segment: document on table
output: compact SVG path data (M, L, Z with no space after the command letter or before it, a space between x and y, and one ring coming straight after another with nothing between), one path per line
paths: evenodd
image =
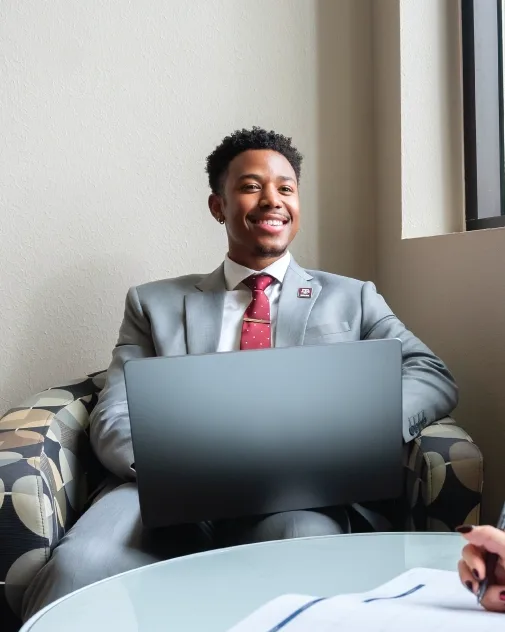
M420 568L410 570L387 583L367 593L343 595L330 598L321 598L299 595L285 595L271 601L229 630L229 632L355 632L427 632L445 632L453 630L459 632L492 632L505 630L505 614L485 612L477 603L476 597L462 586L456 572Z

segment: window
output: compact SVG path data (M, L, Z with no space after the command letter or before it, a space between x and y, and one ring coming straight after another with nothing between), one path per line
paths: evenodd
M465 156L466 226L469 230L505 227L504 187L504 117L503 70L504 44L502 34L504 30L502 21L505 14L505 0L461 0L462 18L463 74Z

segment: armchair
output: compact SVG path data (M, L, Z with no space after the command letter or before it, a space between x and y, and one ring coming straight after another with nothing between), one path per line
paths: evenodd
M57 543L87 508L91 495L103 479L103 471L91 452L88 434L89 417L104 383L106 372L100 372L55 388L51 388L32 397L19 406L11 409L0 420L0 621L3 632L15 631L20 625L18 617L26 588L37 572L47 561ZM426 428L416 440L405 446L405 499L409 508L403 521L407 530L447 531L464 522L479 523L483 465L480 451L467 434L450 419L445 419Z

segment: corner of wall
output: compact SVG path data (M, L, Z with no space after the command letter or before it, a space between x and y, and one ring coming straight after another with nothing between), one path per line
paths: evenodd
M384 0L373 4L374 116L375 148L376 234L377 249L376 259L377 283L381 290L386 293L391 285L390 263L392 250L397 249L401 234L402 173L401 154L401 78L400 55L400 0Z

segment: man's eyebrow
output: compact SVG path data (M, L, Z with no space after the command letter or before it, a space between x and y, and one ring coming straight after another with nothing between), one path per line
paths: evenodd
M240 180L249 179L262 180L262 176L258 174L250 173L246 173L248 174L243 174L237 179ZM282 181L285 182L287 181L296 182L296 181L293 177L285 175L280 175L277 179Z
M262 179L260 175L252 173L246 173L248 174L243 174L240 176L239 176L238 180L251 179L260 180Z

